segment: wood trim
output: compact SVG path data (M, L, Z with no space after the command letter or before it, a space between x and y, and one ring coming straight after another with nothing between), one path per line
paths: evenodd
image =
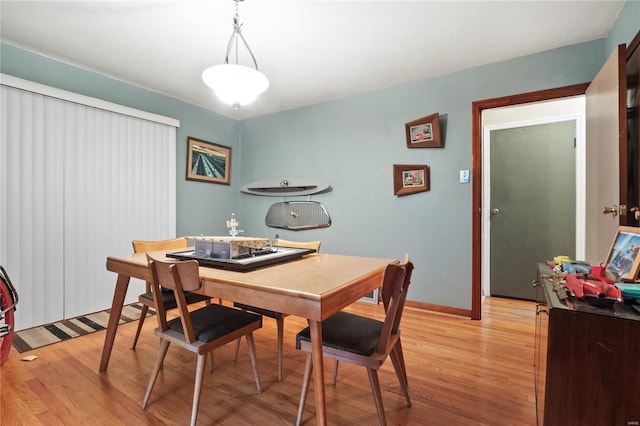
M456 315L466 317L471 317L471 311L467 309L457 308L448 306L432 304L415 301L411 301L407 300L405 303L405 307L417 308L422 310L442 313Z
M638 32L630 43L628 44L626 52L626 58L628 62L634 52L640 45L640 31L638 31Z
M482 242L482 141L481 116L482 110L550 100L580 95L584 95L589 82L568 86L495 98L472 102L472 214L472 280L471 319L481 320L481 282L482 260L481 256Z
M628 181L628 163L627 136L627 120L626 95L627 91L626 54L626 44L621 44L617 46L618 56L618 76L619 94L621 94L618 98L618 126L619 164L624 164L626 167L619 167L619 205L623 205L628 207L628 190L629 186ZM619 215L620 225L629 225L628 215Z

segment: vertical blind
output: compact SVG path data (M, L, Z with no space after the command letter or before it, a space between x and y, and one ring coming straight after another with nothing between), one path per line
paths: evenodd
M7 270L21 298L16 313L16 329L23 329L109 308L112 300L116 276L104 268L109 255L124 256L130 254L132 239L161 239L175 237L176 209L175 181L176 177L176 130L173 126L2 85L1 89L0 172L0 262ZM142 283L133 281L126 298L129 303L142 291Z

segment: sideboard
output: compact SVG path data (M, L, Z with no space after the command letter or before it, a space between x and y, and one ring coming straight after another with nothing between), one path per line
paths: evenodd
M627 426L640 424L640 315L624 303L617 303L611 308L599 308L572 297L562 300L562 289L556 290L561 284L546 264L538 264L537 293L535 348L535 383L537 424L546 426L595 425Z

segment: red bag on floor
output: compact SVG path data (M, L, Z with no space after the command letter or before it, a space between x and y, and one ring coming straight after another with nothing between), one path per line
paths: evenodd
M11 348L14 332L14 315L15 307L18 302L18 295L9 278L4 268L0 265L0 366L5 362L8 357L9 352Z

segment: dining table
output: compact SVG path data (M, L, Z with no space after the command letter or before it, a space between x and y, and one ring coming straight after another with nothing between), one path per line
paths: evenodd
M327 425L322 342L322 321L380 287L386 265L399 262L393 259L322 253L311 253L298 259L241 272L232 270L201 266L199 270L201 287L194 292L209 296L237 302L305 318L310 327L317 424ZM117 274L116 282L99 370L105 372L108 365L128 287L131 277L151 282L151 275L147 260L146 253L135 253L125 257L107 257L106 269ZM170 251L149 252L152 256L172 261L177 260L166 256Z

